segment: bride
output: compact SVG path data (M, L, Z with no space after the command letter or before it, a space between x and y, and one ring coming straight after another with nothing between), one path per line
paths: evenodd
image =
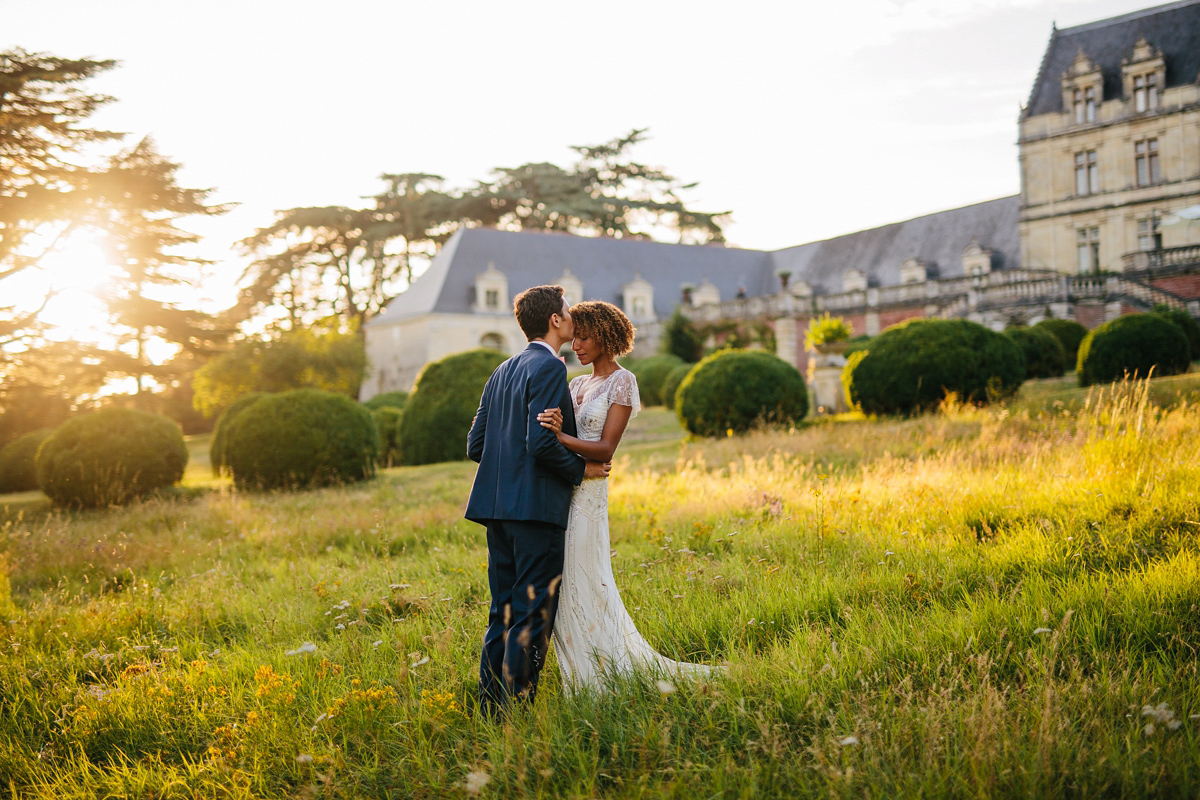
M565 687L601 686L606 677L639 669L674 677L705 677L713 674L713 667L674 661L658 654L637 630L622 601L614 579L610 555L607 480L587 478L573 493L566 535L563 577L553 635ZM587 301L570 308L575 334L572 347L581 364L592 366L592 374L577 377L569 383L579 438L561 433L562 412L556 408L545 411L537 417L544 426L554 431L565 447L591 460L610 462L627 425L640 408L638 388L633 374L619 365L615 358L632 350L635 329L620 308L606 302Z

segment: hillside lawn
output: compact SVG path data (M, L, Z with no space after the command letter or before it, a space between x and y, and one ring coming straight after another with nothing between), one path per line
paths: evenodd
M239 494L207 470L207 437L194 437L184 487L126 508L80 513L55 512L39 492L0 498L0 611L0 795L19 797L719 797L1194 797L1200 794L1200 492L1200 375L1080 391L1071 378L1027 383L1017 398L984 410L956 407L912 420L866 420L854 415L719 440L687 441L670 412L649 408L634 420L610 478L613 558L625 602L648 640L672 658L729 665L728 675L701 685L637 675L597 692L566 694L551 655L537 703L495 724L473 714L479 643L487 614L486 551L481 528L461 518L475 465L465 462L390 469L365 484L303 493Z

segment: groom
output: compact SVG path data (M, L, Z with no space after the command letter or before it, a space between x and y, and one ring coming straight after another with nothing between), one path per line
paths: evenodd
M557 591L563 568L564 541L572 490L586 477L606 477L610 466L585 460L567 450L552 431L538 423L537 413L556 407L563 410L563 432L576 435L575 420L563 362L557 356L562 345L573 340L573 326L562 287L543 285L524 290L514 301L514 314L530 345L498 367L487 382L468 439L467 455L479 465L464 516L487 527L488 575L491 598L488 626L484 636L480 672L480 707L490 717L512 697L532 702L548 649L557 603Z

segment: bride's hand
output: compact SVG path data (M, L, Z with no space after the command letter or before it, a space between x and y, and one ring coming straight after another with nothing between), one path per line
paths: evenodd
M541 425L553 431L556 435L561 434L562 430L563 417L561 409L556 407L556 408L547 409L539 414L537 418Z

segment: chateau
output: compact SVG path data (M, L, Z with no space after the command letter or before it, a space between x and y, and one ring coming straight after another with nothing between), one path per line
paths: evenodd
M966 317L995 328L1052 317L1076 319L1090 328L1117 316L1165 304L1200 316L1200 0L1184 0L1052 33L1034 85L1018 122L1021 194L777 251L764 251L468 228L459 230L440 251L427 271L364 328L371 373L360 392L363 400L385 390L410 389L424 364L482 345L515 354L526 343L510 312L513 296L530 285L559 283L572 301L600 298L621 306L638 328L638 356L655 351L662 322L678 307L698 321L757 320L773 327L778 355L804 369L803 334L811 317L826 312L845 317L859 333L871 334L915 316Z

